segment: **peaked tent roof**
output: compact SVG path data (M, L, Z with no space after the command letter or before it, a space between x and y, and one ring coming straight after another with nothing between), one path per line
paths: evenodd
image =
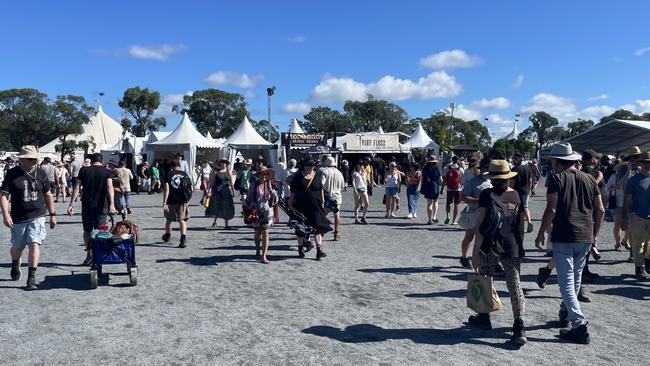
M597 125L586 131L578 135L568 138L562 142L570 142L575 151L582 151L588 149L593 149L599 153L610 154L616 154L627 151L632 146L638 146L643 151L650 150L650 121L637 121L616 119L602 124Z
M250 122L246 116L242 122L230 137L224 142L224 146L230 146L244 148L250 147L271 146L272 144L265 139L255 130Z
M405 142L404 145L410 148L418 148L435 149L439 149L439 145L434 142L428 135L424 130L420 122L417 127L413 134L411 135L410 139Z
M295 117L292 121L291 126L288 132L291 133L305 133L305 132L301 126L296 118Z
M79 135L70 136L66 139L77 141L77 142L87 140L91 138L97 146L95 151L100 151L102 148L112 146L122 139L123 129L121 125L105 113L100 105L96 114L91 117L89 123L83 125L83 133ZM60 143L59 137L41 147L39 151L44 153L55 152L55 146Z
M182 120L173 132L161 140L148 144L153 146L172 145L179 145L186 144L193 145L197 147L214 148L220 147L210 141L197 130L185 112Z
M515 120L514 123L512 132L505 136L503 137L508 140L515 139L516 139L518 134L517 125L517 120Z
M377 129L377 133L381 134L385 134L385 132L382 127L383 126L379 126L378 131Z

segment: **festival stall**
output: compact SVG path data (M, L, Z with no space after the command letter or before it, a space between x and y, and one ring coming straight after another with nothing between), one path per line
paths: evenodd
M225 155L228 160L233 162L239 152L246 159L254 159L261 154L273 167L277 164L278 156L278 151L277 146L269 142L260 135L253 127L246 116L243 121L229 138L224 141L223 146L225 150Z
M186 113L185 113L181 122L174 131L164 138L158 141L146 144L146 148L149 153L147 160L151 162L156 159L167 159L172 160L177 153L182 153L188 165L192 177L195 181L194 168L197 162L204 160L215 160L218 155L218 151L221 146L209 140L198 131L193 124Z

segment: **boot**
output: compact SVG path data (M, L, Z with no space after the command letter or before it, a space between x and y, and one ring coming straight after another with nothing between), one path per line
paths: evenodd
M28 271L28 277L26 285L26 290L29 291L37 290L38 286L36 282L36 268L29 268Z
M304 258L305 256L303 249L303 246L299 246L298 249L298 254L299 258Z
M569 325L568 316L568 311L565 309L561 309L558 314L559 318L560 327L564 328L568 326Z
M181 248L185 248L186 246L186 235L184 234L182 234L180 240L179 246L177 247Z
M581 286L580 290L577 296L579 302L591 302L591 300L587 295L585 289L584 291L584 287Z
M323 258L327 257L326 253L323 250L321 246L317 246L316 248L317 250L316 259L319 260L322 258Z
M20 260L12 260L12 264L10 274L12 281L16 281L20 280L22 273L20 267Z
M560 339L571 342L581 344L590 344L590 336L587 329L587 324L584 324L576 328L568 330L569 329L561 329L559 335Z
M491 330L492 328L490 317L490 313L478 313L480 314L470 316L468 320L468 324L477 328L487 330Z
M547 267L543 267L538 269L538 275L536 281L539 287L543 289L552 271L552 270Z
M512 340L516 345L521 346L522 346L527 343L527 339L525 333L525 329L523 319L518 319L514 322L512 330L513 334L511 338L511 342Z
M648 276L644 273L644 268L641 266L637 266L639 267L635 267L635 277L637 280L644 281L648 280ZM647 261L646 262L647 264Z

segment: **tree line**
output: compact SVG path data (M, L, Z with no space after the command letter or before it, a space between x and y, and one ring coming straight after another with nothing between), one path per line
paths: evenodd
M341 112L326 106L313 106L300 123L307 132L337 134L376 131L381 127L385 132L403 132L410 135L420 123L433 140L439 144L442 151L449 151L454 146L460 144L474 145L482 151L494 156L511 157L515 151L536 156L539 150L565 138L584 132L595 125L594 121L578 119L563 127L556 118L543 111L533 113L529 118L530 126L524 130L514 139L499 139L493 142L488 129L480 120L467 121L444 112L437 112L427 117L410 117L406 111L397 104L368 95L367 101L346 101ZM57 151L63 156L76 149L92 150L96 147L93 140L71 141L69 136L82 134L84 125L96 111L88 105L83 97L72 95L61 95L51 99L46 94L34 89L10 89L0 91L0 150L15 150L26 144L42 145L58 137ZM172 111L176 113L187 113L201 133L226 138L232 134L244 118L248 117L254 127L261 135L274 141L279 137L278 127L264 119L257 121L251 118L245 97L240 94L209 88L184 96L181 104L173 106ZM165 117L156 117L156 110L160 107L161 97L158 91L138 86L126 89L118 103L124 112L120 123L124 129L139 138L168 125ZM621 109L601 119L599 124L613 119L650 120L650 113L636 115L629 111Z

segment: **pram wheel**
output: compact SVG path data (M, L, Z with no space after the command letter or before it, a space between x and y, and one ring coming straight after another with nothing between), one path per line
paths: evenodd
M95 269L91 269L90 272L90 288L92 289L96 289L98 286L98 271Z
M130 283L131 286L136 286L137 284L137 278L138 270L137 266L126 266L128 267Z

